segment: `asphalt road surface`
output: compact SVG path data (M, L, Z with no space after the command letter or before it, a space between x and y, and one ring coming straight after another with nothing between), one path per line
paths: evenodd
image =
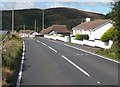
M29 38L24 38L26 48L25 49L25 55L24 68L23 72L21 85L118 85L118 63L113 62L99 57L82 51L69 47L64 44L60 43L56 41L49 40L44 38L37 38L33 39Z

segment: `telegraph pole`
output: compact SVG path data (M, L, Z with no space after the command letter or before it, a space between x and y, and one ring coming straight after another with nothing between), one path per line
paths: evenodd
M25 36L25 23L23 27L24 31L24 38Z
M35 20L35 32L36 30L36 18Z
M14 30L14 2L13 0L12 7L12 34Z
M42 14L43 12L42 17L42 29L44 29L44 8L43 10Z
M38 31L38 26L37 28L37 33Z

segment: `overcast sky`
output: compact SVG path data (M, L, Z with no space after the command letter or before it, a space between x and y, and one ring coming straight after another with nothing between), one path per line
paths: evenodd
M111 11L111 2L114 0L1 0L0 6L0 10L11 10L12 8L12 1L14 1L14 7L15 9L19 9L34 8L38 8L43 9L57 7L67 7L74 8L82 10L95 12L105 14Z

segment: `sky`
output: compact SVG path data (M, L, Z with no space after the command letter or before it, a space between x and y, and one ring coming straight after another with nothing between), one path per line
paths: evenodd
M37 8L44 9L51 8L60 7L64 7L75 8L81 10L93 12L104 14L106 14L111 11L111 2L113 2L113 0L1 0L0 6L0 10L11 10L12 8L12 1L14 1L14 9L22 9Z

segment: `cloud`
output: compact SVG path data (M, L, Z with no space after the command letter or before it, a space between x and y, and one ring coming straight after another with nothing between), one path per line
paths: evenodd
M58 2L53 2L51 3L47 3L45 4L46 8L50 8L57 7L63 7L63 4Z
M13 2L11 1L18 2L29 2L27 1L34 2L112 2L116 0L1 0L1 2Z
M20 9L33 8L35 7L33 2L29 1L27 2L23 1L25 2L14 2L14 9ZM1 4L0 2L0 7L1 9L0 10L11 10L13 6L13 3L11 2L2 2Z

